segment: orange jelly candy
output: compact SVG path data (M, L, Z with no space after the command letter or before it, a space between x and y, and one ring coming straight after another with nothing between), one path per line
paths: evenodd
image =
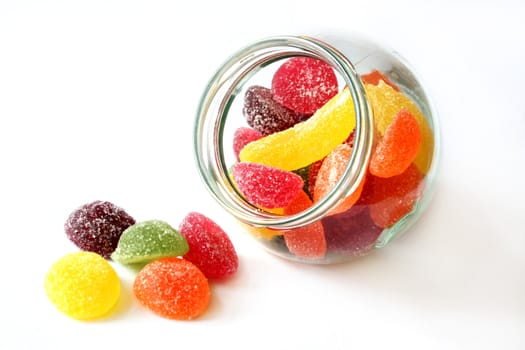
M322 223L319 220L310 224L290 230L283 231L285 243L291 253L299 257L310 259L322 259L326 254L327 247L326 240ZM312 205L312 202L306 193L303 190L288 207L284 208L284 215L291 215L296 214L308 208Z
M383 137L378 143L372 155L369 168L371 174L380 177L389 177L401 174L414 160L419 150L422 137L421 131L417 121L408 110L402 109L395 117L393 121L387 128Z
M133 286L133 291L139 302L156 314L169 319L187 320L195 318L200 315L206 310L209 303L210 295L210 290L207 279L201 271L192 263L184 259L173 257L171 258L163 258L150 263L143 268L136 276Z
M323 161L316 178L313 196L314 202L317 202L323 198L326 194L330 192L342 175L350 159L352 152L352 147L345 143L344 143L337 146ZM329 215L341 213L351 208L360 197L364 183L364 178L363 180L356 190L345 198Z
M361 80L365 83L375 85L379 85L379 82L382 81L393 88L394 90L399 91L400 91L398 87L393 83L382 73L377 70L373 70L373 71L367 74L363 75L361 75Z

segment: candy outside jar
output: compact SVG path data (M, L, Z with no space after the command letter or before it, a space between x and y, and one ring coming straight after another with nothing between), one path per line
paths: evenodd
M196 162L204 184L218 203L238 220L244 230L269 251L283 258L307 263L326 264L351 260L383 247L410 227L421 214L431 196L438 155L439 135L435 113L420 83L407 63L397 53L356 36L300 36L272 37L258 41L238 51L223 63L206 87L197 112L194 139Z

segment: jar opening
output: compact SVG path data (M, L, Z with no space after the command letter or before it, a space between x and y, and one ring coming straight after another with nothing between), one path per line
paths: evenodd
M239 220L253 226L281 230L294 228L312 223L333 209L348 195L355 191L365 175L372 147L374 128L372 112L366 98L365 90L353 64L345 56L332 46L311 37L283 36L261 40L237 52L226 61L211 79L206 88L199 104L194 132L194 145L196 162L202 179L210 193L221 206ZM251 204L238 192L230 178L228 160L223 150L224 146L223 141L226 137L228 116L243 87L253 76L273 63L294 56L307 56L322 60L329 64L341 77L353 100L356 122L354 144L351 157L343 174L331 191L308 209L293 215L283 215L264 210Z

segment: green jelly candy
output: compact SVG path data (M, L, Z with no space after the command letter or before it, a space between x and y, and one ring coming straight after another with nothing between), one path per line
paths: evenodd
M159 220L152 220L137 223L129 227L122 233L115 251L111 256L112 260L125 264L138 264L147 263L165 257L182 256L188 252L189 247L185 237L167 223Z

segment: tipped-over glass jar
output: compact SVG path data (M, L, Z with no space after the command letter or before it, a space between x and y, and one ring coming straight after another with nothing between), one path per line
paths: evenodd
M395 52L358 37L357 36L294 36L272 37L258 41L242 49L225 61L212 78L205 90L199 105L195 127L194 143L197 165L205 185L218 203L241 223L241 227L272 253L291 260L310 263L332 263L350 260L384 246L394 237L405 231L419 217L430 197L438 155L439 135L435 113L420 83L407 63Z

